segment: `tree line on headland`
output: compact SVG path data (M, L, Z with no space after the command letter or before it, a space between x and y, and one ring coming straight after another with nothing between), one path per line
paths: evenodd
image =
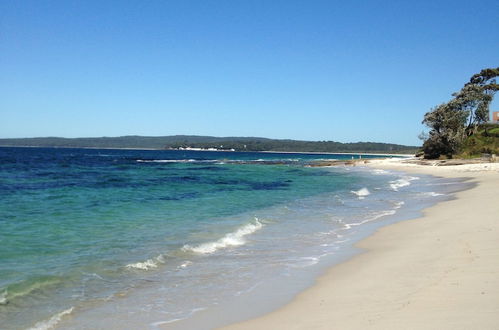
M142 136L103 137L95 138L62 138L56 137L34 138L0 139L0 146L17 146L83 148L118 148L155 149L172 149L187 148L210 149L244 151L271 151L294 152L347 152L358 153L362 152L371 153L386 153L413 154L420 148L416 146L408 146L396 144L369 142L343 143L332 141L309 141L274 139L254 137L220 137L202 136L177 135L173 136L152 137Z
M497 154L499 150L499 125L495 123L489 123L489 109L495 93L499 90L499 86L496 82L496 78L499 74L499 68L487 68L472 76L460 91L452 94L453 99L436 107L424 115L423 124L430 128L428 133L422 133L420 137L424 140L422 150L426 158L432 159L442 157L452 158L456 156L463 157L469 157L478 156L483 153Z

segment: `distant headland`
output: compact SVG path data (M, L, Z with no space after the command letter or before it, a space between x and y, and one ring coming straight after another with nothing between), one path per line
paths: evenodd
M73 138L51 137L23 138L0 139L0 146L17 147L47 147L70 148L136 149L175 150L198 150L221 151L266 151L299 152L350 153L378 153L415 154L420 147L376 142L366 142L344 143L332 141L309 141L285 139L272 139L257 137L222 137L187 135L174 135L172 136L131 136L109 137Z

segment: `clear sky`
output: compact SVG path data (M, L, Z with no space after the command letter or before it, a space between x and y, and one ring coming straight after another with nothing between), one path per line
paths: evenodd
M484 68L499 66L499 1L437 1L314 1L268 0L88 1L20 1L0 0L0 137L62 136L67 137L188 134L223 136L256 136L313 140L331 140L343 142L370 141L420 145L417 135L422 131L421 118L431 107L446 101L474 74ZM497 99L492 108L499 110Z

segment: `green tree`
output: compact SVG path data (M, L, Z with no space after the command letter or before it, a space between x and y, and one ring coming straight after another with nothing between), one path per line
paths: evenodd
M493 98L494 94L499 88L495 78L499 75L499 68L493 69L484 69L480 73L473 75L468 83L458 92L453 94L454 98L449 101L434 108L424 116L423 123L430 128L429 134L423 145L423 149L426 158L437 158L441 155L446 155L448 158L457 153L466 137L476 133L480 125L486 123L489 117L489 108Z
M467 119L467 112L461 109L455 107L455 103L449 102L440 105L432 109L430 112L426 113L424 118L423 123L429 127L430 131L426 140L423 145L423 149L426 158L438 158L441 154L450 157L457 152L465 137L465 126Z

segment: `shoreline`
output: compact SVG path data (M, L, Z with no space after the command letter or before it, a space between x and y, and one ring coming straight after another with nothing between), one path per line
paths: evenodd
M496 220L499 209L497 198L499 183L499 163L446 166L426 166L404 163L400 160L385 159L381 160L371 160L365 165L376 168L453 178L466 178L476 186L453 194L454 198L423 210L423 216L383 227L370 236L354 245L365 252L328 269L313 286L300 293L288 304L263 316L227 326L221 329L401 329L469 329L475 327L482 329L498 329L499 325L499 245L498 239L499 224Z

